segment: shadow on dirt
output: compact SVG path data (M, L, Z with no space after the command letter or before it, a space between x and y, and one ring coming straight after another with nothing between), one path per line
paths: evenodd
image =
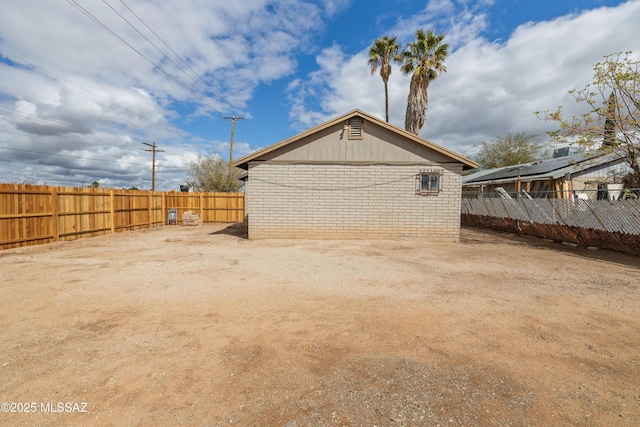
M248 239L248 228L247 223L235 223L228 226L223 229L209 234L212 235L228 235L239 238L244 239Z
M618 264L638 269L640 266L640 257L636 256L612 251L604 249L597 249L591 250L578 245L564 244L560 242L524 235L520 235L501 231L472 227L462 227L461 232L460 243L468 245L472 245L476 244L481 245L491 242L500 241L518 246L526 245L542 249L554 250L577 257Z

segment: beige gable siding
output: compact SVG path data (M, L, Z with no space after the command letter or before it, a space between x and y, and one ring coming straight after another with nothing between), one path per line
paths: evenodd
M261 160L317 162L387 162L422 163L426 161L435 162L448 162L452 160L443 154L409 140L405 137L364 119L362 139L348 139L348 130L342 127L349 122L340 123L317 132L261 157Z
M461 164L434 166L376 164L372 165L340 164L290 164L257 162L250 165L246 192L250 239L273 238L306 238L351 239L412 237L422 237L436 240L457 242L459 238L461 194ZM442 170L442 191L436 196L416 196L416 177L421 169Z

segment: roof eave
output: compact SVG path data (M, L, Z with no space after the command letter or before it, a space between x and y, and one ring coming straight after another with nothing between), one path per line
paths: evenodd
M504 184L518 182L525 183L523 182L538 181L543 181L552 180L557 179L551 176L545 175L535 176L525 177L519 180L511 178L507 178L491 180L482 181L468 182L462 184L463 187L485 185Z

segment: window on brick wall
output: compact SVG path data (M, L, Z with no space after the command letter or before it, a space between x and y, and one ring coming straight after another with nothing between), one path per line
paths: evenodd
M416 176L416 183L417 181L416 189L416 194L421 195L438 195L442 190L442 178L443 176L441 171L433 170L428 170L422 171Z

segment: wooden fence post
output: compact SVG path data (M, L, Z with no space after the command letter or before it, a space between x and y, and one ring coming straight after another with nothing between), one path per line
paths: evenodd
M52 226L53 236L54 242L60 241L59 240L58 217L57 200L57 191L54 186L51 190L51 202L52 222L53 222Z
M148 214L149 228L152 228L152 208L151 210L152 202L152 196L153 192L149 192L148 197Z
M161 215L162 226L167 225L165 222L166 201L166 192L164 192L162 193L161 204L161 212L160 217Z
M27 223L25 215L27 209L26 205L25 194L19 194L17 197L17 203L20 208L19 214L21 215L19 222L20 225L19 230L19 234L23 236L28 236ZM20 184L18 189L25 190L24 185Z
M204 211L203 207L204 197L203 193L200 193L199 196L199 215L201 219L203 222L204 224Z
M109 192L110 200L110 223L111 233L115 233L115 208L114 204L115 201L114 190L110 190Z

